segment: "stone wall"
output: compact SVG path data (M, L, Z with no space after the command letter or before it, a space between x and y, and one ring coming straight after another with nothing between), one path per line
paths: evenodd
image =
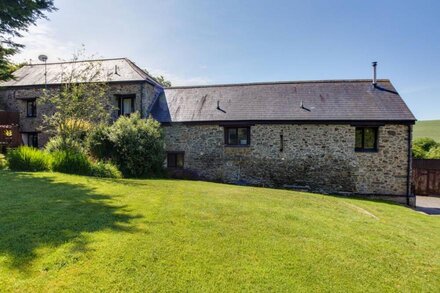
M355 128L349 125L325 125L305 124L299 125L265 124L251 126L251 143L249 147L224 146L224 128L217 125L194 125L175 124L165 127L166 151L184 151L185 167L184 172L185 176L217 181L265 186L289 187L329 193L344 193L406 195L407 149L407 125L387 125L379 127L379 152L364 153L354 152ZM281 143L280 134L283 134L283 151L280 151Z
M37 104L37 117L27 117L26 112L26 98L37 98L42 96L43 94L44 87L27 87L25 88L18 88L0 89L0 100L4 105L6 111L14 111L20 113L20 132L40 132L38 138L39 146L41 147L45 145L49 138L49 134L43 131L41 133L42 119L43 115L49 115L55 111L47 105L43 105ZM154 94L154 87L147 83L109 83L109 97L115 109L112 111L111 116L114 121L118 115L117 106L118 108L118 100L116 95L124 95L133 94L136 96L135 101L135 110L138 111L142 108L142 116L145 117L147 115L146 110L152 101ZM46 91L59 91L59 87L51 86Z

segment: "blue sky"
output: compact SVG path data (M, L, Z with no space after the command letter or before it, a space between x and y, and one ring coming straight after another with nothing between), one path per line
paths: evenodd
M49 15L50 21L40 20L21 41L28 46L14 60L19 61L32 59L35 63L39 53L49 54L49 62L68 58L84 43L88 53L107 58L116 57L128 57L141 67L147 69L154 74L163 74L176 85L295 80L344 79L371 78L371 61L378 61L378 77L390 79L419 120L440 119L440 1L336 1L201 1L169 0L153 1L55 0L58 11Z

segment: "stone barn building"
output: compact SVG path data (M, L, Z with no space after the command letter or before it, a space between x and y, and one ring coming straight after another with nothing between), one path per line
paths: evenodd
M162 88L160 84L130 61L124 58L99 60L111 74L109 97L117 107L113 117L139 111L143 117L151 116L163 124L167 155L165 165L173 176L231 183L294 188L329 193L390 196L410 199L411 191L411 133L415 118L389 80L339 80L276 82ZM0 85L0 96L8 111L20 112L20 127L23 134L23 143L42 147L47 140L47 136L38 130L41 123L41 115L51 111L43 106L37 110L35 102L44 87L55 90L60 86L58 77L61 73L61 63L47 64L47 83L44 82L44 65L25 66L16 72L17 79Z
M43 147L48 140L48 134L41 130L43 115L50 115L54 110L44 105L37 105L37 100L42 96L44 91L59 91L63 81L63 76L70 75L74 76L72 72L80 72L89 68L94 68L102 73L94 81L108 83L108 95L114 107L111 115L114 121L119 116L138 111L145 117L153 99L164 90L159 83L128 59L124 58L108 59L73 62L66 62L26 65L15 72L15 79L0 83L0 103L6 111L19 112L20 118L20 130L24 144L36 147Z

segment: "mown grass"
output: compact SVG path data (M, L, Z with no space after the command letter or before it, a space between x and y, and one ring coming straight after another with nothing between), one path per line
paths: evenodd
M141 292L174 291L208 292L219 291L389 291L437 292L440 287L440 218L423 215L405 207L387 203L278 190L189 181L102 179L52 173L16 173L0 170L0 291L15 291L38 292L69 290L74 291L137 291Z
M414 127L414 129L413 133L414 139L424 137L428 137L440 142L440 120L429 120L425 121L417 121Z

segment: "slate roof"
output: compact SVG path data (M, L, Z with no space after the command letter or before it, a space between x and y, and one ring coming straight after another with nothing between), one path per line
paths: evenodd
M155 79L146 73L131 61L126 58L117 58L113 59L103 59L68 62L47 63L47 85L54 85L61 84L72 71L80 72L89 66L100 66L102 74L93 81L110 82L147 81L156 85L159 85ZM45 79L44 75L45 71L45 64L38 64L26 65L14 72L15 79L0 83L0 86L9 87L34 86L39 85L45 85Z
M378 80L377 86L373 86L371 80L327 80L325 81L305 81L241 84L165 88L163 93L157 100L152 109L152 116L162 123L175 122L254 121L401 121L414 122L415 118L389 80Z

